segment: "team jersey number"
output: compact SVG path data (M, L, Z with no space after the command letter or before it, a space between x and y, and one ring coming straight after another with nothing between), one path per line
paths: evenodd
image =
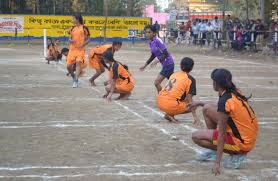
M176 82L176 81L175 77L174 79L170 79L165 87L165 90L169 92L170 91L171 91L173 87Z

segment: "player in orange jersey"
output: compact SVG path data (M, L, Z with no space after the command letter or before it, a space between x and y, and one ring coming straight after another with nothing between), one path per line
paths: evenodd
M105 68L106 65L105 65L102 59L102 54L107 50L111 50L113 54L117 51L120 50L121 46L122 46L122 42L121 42L116 41L111 44L103 45L99 47L96 47L92 48L89 54L89 61L90 67L96 70L96 72L89 80L92 86L96 86L95 82L94 82L97 77L99 77L103 72L104 74Z
M128 67L113 59L113 53L111 50L107 50L109 51L104 52L103 57L104 62L108 64L110 66L108 67L109 73L109 79L105 84L106 93L103 97L110 101L111 101L113 93L118 93L120 94L117 100L127 100L131 94L131 92L134 88L135 82L133 78L128 70Z
M70 41L69 53L67 59L67 68L71 75L73 79L73 86L71 87L75 88L78 87L78 80L82 71L83 68L87 66L87 64L85 58L86 45L90 42L90 33L88 29L83 23L83 19L81 15L75 15L73 19L75 26L72 27L70 31L70 36L69 43ZM74 75L73 67L75 63L76 65L76 72Z
M196 82L194 78L189 74L193 68L195 62L190 58L186 57L181 60L180 67L181 71L176 72L170 76L169 80L165 87L160 91L157 97L157 105L159 109L166 113L165 114L164 118L170 121L170 122L179 123L179 121L175 119L175 115L190 113L191 112L193 116L194 120L194 124L200 125L200 120L196 114L195 109L189 109L188 106L193 101L192 98L196 93Z
M198 106L203 106L203 113L207 128L206 130L198 130L193 133L192 136L193 141L200 146L208 149L208 150L198 154L198 159L204 161L214 161L213 173L216 175L220 173L220 163L222 158L223 152L230 154L229 158L224 161L224 166L228 168L232 168L236 169L240 167L241 162L246 158L246 154L252 150L255 145L258 132L258 122L255 114L248 102L248 99L237 88L232 81L232 76L231 72L225 69L216 69L212 72L211 76L213 83L214 90L218 92L219 96L218 105L201 102L196 102L188 107L195 108Z

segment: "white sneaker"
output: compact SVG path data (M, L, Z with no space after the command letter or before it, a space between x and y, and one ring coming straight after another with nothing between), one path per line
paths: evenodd
M246 158L246 154L239 154L235 155L230 155L229 157L225 158L224 163L224 167L227 168L234 169L238 169L240 167L242 160L243 162Z
M216 151L207 149L203 151L198 153L197 152L196 159L199 161L215 161L216 159Z
M74 81L72 87L73 88L78 88L78 82L76 81Z

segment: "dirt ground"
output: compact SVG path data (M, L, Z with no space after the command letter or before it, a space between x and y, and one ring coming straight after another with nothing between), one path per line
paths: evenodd
M138 69L150 56L147 45L142 44L138 45L125 44L122 49L116 55L116 59L128 65L136 81L136 87L130 100L107 102L100 97L104 94L103 82L107 77L107 73L99 78L96 82L98 86L93 88L89 86L88 79L95 72L87 68L85 76L81 78L81 88L72 89L72 79L66 76L65 65L46 64L43 58L42 45L33 45L29 47L23 43L6 44L2 42L0 47L0 170L0 180L7 181L45 181L51 180L60 181L65 180L74 181L79 180L83 181L114 180L124 181L129 180L167 181L202 180L267 180L278 180L278 142L276 137L278 129L278 65L275 58L256 56L234 56L226 54L215 53L197 48L169 45L169 49L175 60L177 70L179 70L179 63L182 57L187 56L192 57L196 63L192 74L197 80L197 96L193 99L198 100L217 101L217 93L213 91L210 76L211 71L215 68L228 68L233 74L235 83L247 94L253 93L252 103L260 123L260 130L255 149L248 156L239 170L222 169L222 174L216 177L211 174L212 163L195 161L195 154L201 149L191 141L191 134L195 129L191 114L176 117L182 121L182 125L170 124L162 118L162 114L156 107L155 101L156 93L153 82L161 67L149 68L142 73ZM197 112L201 118L204 126L201 110ZM179 140L171 139L175 135Z

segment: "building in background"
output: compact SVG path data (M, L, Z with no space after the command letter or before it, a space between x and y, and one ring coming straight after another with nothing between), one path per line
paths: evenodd
M146 7L143 12L143 16L145 17L149 17L152 18L152 22L155 23L155 21L158 21L159 24L164 25L165 25L168 19L169 15L170 14L166 13L155 12L155 8L154 5L150 5L146 6Z
M188 0L188 4L190 12L214 12L218 10L219 8L219 1L217 0Z
M163 11L168 8L170 3L172 3L173 0L156 0L157 5L160 6L162 11Z

